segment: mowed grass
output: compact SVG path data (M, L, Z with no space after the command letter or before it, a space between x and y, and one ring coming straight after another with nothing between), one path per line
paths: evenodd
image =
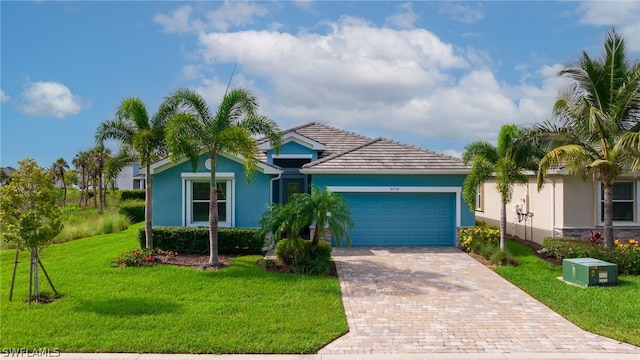
M619 284L613 287L593 287L583 288L571 285L556 279L562 276L562 268L551 264L537 257L530 248L514 242L508 241L508 250L516 257L520 264L518 267L508 266L497 268L496 272L540 301L567 319L585 330L611 338L635 345L640 346L640 276L618 276Z
M21 251L13 302L8 300L15 250L0 251L0 340L2 348L58 348L63 352L240 353L312 353L348 331L337 278L302 276L270 273L255 264L261 256L236 257L230 266L220 271L212 271L157 265L152 267L114 268L109 265L114 256L137 246L136 233L141 224L137 224L120 233L97 236L47 247L42 253L41 259L55 286L64 297L50 304L29 304L24 301L28 295L28 260L26 251ZM52 293L43 276L40 289Z

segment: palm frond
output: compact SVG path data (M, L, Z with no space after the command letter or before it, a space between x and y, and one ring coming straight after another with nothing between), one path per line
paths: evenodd
M147 129L151 128L149 116L145 104L138 98L133 97L124 99L119 106L116 112L116 119L125 122L134 122L136 129Z

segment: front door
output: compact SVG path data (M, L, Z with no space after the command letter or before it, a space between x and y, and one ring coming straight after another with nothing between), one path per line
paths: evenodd
M282 204L286 204L289 200L292 195L297 193L301 193L305 192L305 183L304 178L284 178L282 181L283 185Z

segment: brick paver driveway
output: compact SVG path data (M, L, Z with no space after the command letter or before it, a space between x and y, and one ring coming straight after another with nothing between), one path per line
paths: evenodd
M464 253L454 248L336 248L333 255L337 265L350 332L322 349L319 354L448 352L559 353L621 353L640 354L640 348L587 332L582 330L525 293Z

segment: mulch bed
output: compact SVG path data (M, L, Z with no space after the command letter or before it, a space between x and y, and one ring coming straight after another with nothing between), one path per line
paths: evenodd
M157 255L154 257L157 264L163 264L168 265L190 267L205 270L219 270L230 265L231 259L236 256L220 254L218 257L220 264L219 266L211 266L209 263L209 255L195 254L173 254L171 255Z

